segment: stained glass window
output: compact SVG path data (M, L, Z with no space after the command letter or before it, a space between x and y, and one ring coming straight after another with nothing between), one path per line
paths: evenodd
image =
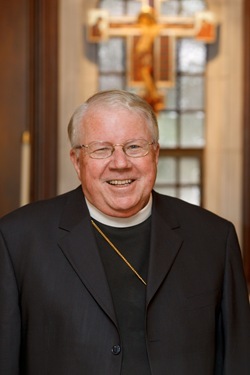
M158 117L160 136L160 144L161 148L157 179L155 187L157 191L183 199L198 205L202 205L202 184L203 166L202 162L205 143L205 122L206 118L205 107L205 76L207 57L207 48L205 43L186 37L178 37L175 44L175 84L170 88L158 87L165 97L164 108L159 112ZM104 42L98 43L97 52L99 71L99 89L106 89L115 88L132 90L137 93L136 88L129 86L127 82L127 46L126 38L120 37L113 37ZM158 1L158 9L163 16L193 16L195 13L206 9L206 2L202 0L174 0ZM111 16L137 16L141 8L141 2L137 0L104 0L99 2L99 7L107 10Z

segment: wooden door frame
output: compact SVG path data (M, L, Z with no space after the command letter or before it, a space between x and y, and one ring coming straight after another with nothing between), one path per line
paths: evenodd
M243 124L244 129L243 130L243 251L244 267L249 287L250 285L250 104L249 106L250 100L250 4L249 0L245 0L244 3L244 49L244 91Z
M25 188L29 187L29 196L24 202L51 197L57 193L57 118L58 84L58 10L59 0L11 0L3 2L0 15L1 41L1 69L0 74L1 84L0 125L1 136L0 141L1 172L0 193L0 216L5 214L17 208L24 203L21 199L20 194L23 177L21 168L25 165ZM30 131L31 151L30 186L26 168L29 162L28 155L22 160L24 148L28 152L26 144L28 137L22 137L26 131Z
M29 11L30 17L30 39L29 44L30 64L29 87L29 117L31 140L31 186L30 201L49 198L57 194L57 159L58 95L58 0L29 0L30 7Z

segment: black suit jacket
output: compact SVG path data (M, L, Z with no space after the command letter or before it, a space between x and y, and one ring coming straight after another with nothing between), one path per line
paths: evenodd
M28 205L0 219L0 375L26 374L31 375L120 375L122 359L122 350L112 350L120 345L119 331L111 295L97 247L89 215L81 189L80 188L53 199ZM250 375L250 312L239 247L233 225L211 213L176 199L154 193L149 266L146 297L146 341L152 375L223 375Z

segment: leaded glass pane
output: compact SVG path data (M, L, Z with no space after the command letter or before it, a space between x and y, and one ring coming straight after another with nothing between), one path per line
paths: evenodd
M205 1L201 0L182 0L181 3L181 13L179 14L187 16L193 15L197 12L201 11L205 9Z
M166 90L165 91L164 95L165 99L165 108L167 108L171 110L177 108L177 91L176 86L173 87Z
M199 11L205 10L206 6L206 5L204 0L171 0L167 1L163 1L161 5L161 13L165 15L181 15L190 16Z
M191 187L181 187L179 190L179 198L188 202L196 205L200 205L200 190L199 186L193 186Z
M164 156L159 159L157 176L156 185L164 183L167 184L174 184L176 183L177 175L176 177L177 162L175 158L171 157L164 157Z
M124 78L125 77L116 75L110 74L112 75L100 75L99 78L99 90L120 89L123 89L124 87Z
M178 71L182 73L202 73L205 71L206 57L206 48L205 44L191 39L181 39L178 44L179 48L179 58Z
M159 143L161 147L166 148L172 148L177 147L177 120L178 116L176 112L172 111L170 112L163 112L159 113L158 120L160 139Z
M180 108L183 110L187 110L194 109L198 110L203 109L204 105L204 77L200 76L181 76L183 77L179 77L179 83L178 81L180 93Z
M106 9L108 10L110 15L115 16L123 15L124 13L124 0L102 0L101 2L100 0L100 4L99 8Z
M136 17L139 13L141 9L142 5L143 4L139 1L127 1L127 14L130 15L136 15Z
M203 147L205 143L204 133L204 113L202 112L195 112L193 113L185 113L181 114L180 121L180 147L187 147L185 148L192 147L192 148L199 147Z
M124 70L124 42L123 38L112 38L107 41L108 42L101 43L99 44L98 49L99 68L101 73L114 72L123 72Z
M178 14L180 10L180 1L176 0L170 0L166 2L163 2L161 5L161 14L170 16L171 15L178 15Z
M170 196L175 197L177 196L177 189L175 187L171 187L162 185L160 186L156 185L153 189L159 193Z
M183 184L199 184L200 180L200 165L199 160L198 158L190 157L184 157L180 159L180 166L179 164L180 170L180 183Z

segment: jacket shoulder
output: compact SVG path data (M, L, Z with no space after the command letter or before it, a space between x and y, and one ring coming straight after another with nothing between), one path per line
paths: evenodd
M199 227L200 226L206 225L227 227L232 225L232 223L226 219L206 209L199 206L195 205L174 197L168 196L154 192L153 197L155 203L155 207L164 215L168 217L170 216L176 220L181 223L185 222L191 226L195 224Z
M17 209L7 214L0 219L0 229L10 226L13 228L13 225L23 223L21 224L32 225L36 222L48 221L52 218L59 217L64 207L70 199L71 200L80 199L83 195L80 187L73 190L49 199L36 201L28 204Z

